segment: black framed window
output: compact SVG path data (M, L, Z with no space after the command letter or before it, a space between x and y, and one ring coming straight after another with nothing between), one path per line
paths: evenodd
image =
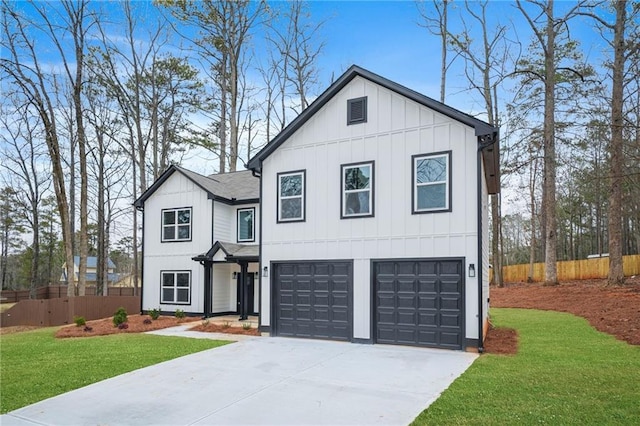
M166 304L190 304L191 284L191 271L161 271L161 303Z
M166 209L162 210L162 242L185 241L191 241L192 213L192 208L186 208Z
M305 190L306 178L305 180L306 171L297 171L281 173L277 174L278 188L278 200L277 222L293 222L305 220Z
M451 211L451 151L437 153L417 155L412 156L413 168L413 191L412 195L413 203L413 213L425 213Z
M237 242L251 242L255 241L255 208L246 208L242 209L237 209Z
M370 217L374 215L374 161L361 163L347 164L341 166L341 218Z

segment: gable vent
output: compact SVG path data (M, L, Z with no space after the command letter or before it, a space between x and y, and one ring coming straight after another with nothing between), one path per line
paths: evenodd
M349 99L347 107L347 123L348 125L360 123L363 123L367 121L367 97L360 97L362 98Z

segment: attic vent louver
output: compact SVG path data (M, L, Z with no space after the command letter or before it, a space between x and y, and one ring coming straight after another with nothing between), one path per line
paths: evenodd
M363 123L367 121L367 97L360 97L362 98L349 99L347 106L347 123L348 125L360 123Z

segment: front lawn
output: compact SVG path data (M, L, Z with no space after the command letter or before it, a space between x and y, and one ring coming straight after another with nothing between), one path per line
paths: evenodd
M413 425L472 424L494 425L513 424L637 424L640 414L639 392L640 386L640 347L627 344L592 328L585 319L564 313L532 310L492 308L491 313L495 326L514 328L519 332L519 350L517 355L511 356L484 354L428 408L416 418Z
M143 334L128 334L72 339L55 339L54 334L57 328L48 328L32 331L0 336L0 413L5 413L59 394L73 390L127 372L182 356L223 345L229 342L204 339L193 339Z

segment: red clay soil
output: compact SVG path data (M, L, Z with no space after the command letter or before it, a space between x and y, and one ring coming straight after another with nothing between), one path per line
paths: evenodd
M633 345L640 345L640 276L628 278L623 286L606 286L606 280L599 279L565 282L555 286L545 286L539 283L529 284L525 283L507 284L503 288L491 287L491 307L523 308L566 312L583 317L596 329L614 336ZM494 329L489 332L487 340L491 339Z
M491 327L488 332L484 342L484 349L486 353L505 355L512 355L517 353L518 345L518 335L516 330L509 328L499 328Z

